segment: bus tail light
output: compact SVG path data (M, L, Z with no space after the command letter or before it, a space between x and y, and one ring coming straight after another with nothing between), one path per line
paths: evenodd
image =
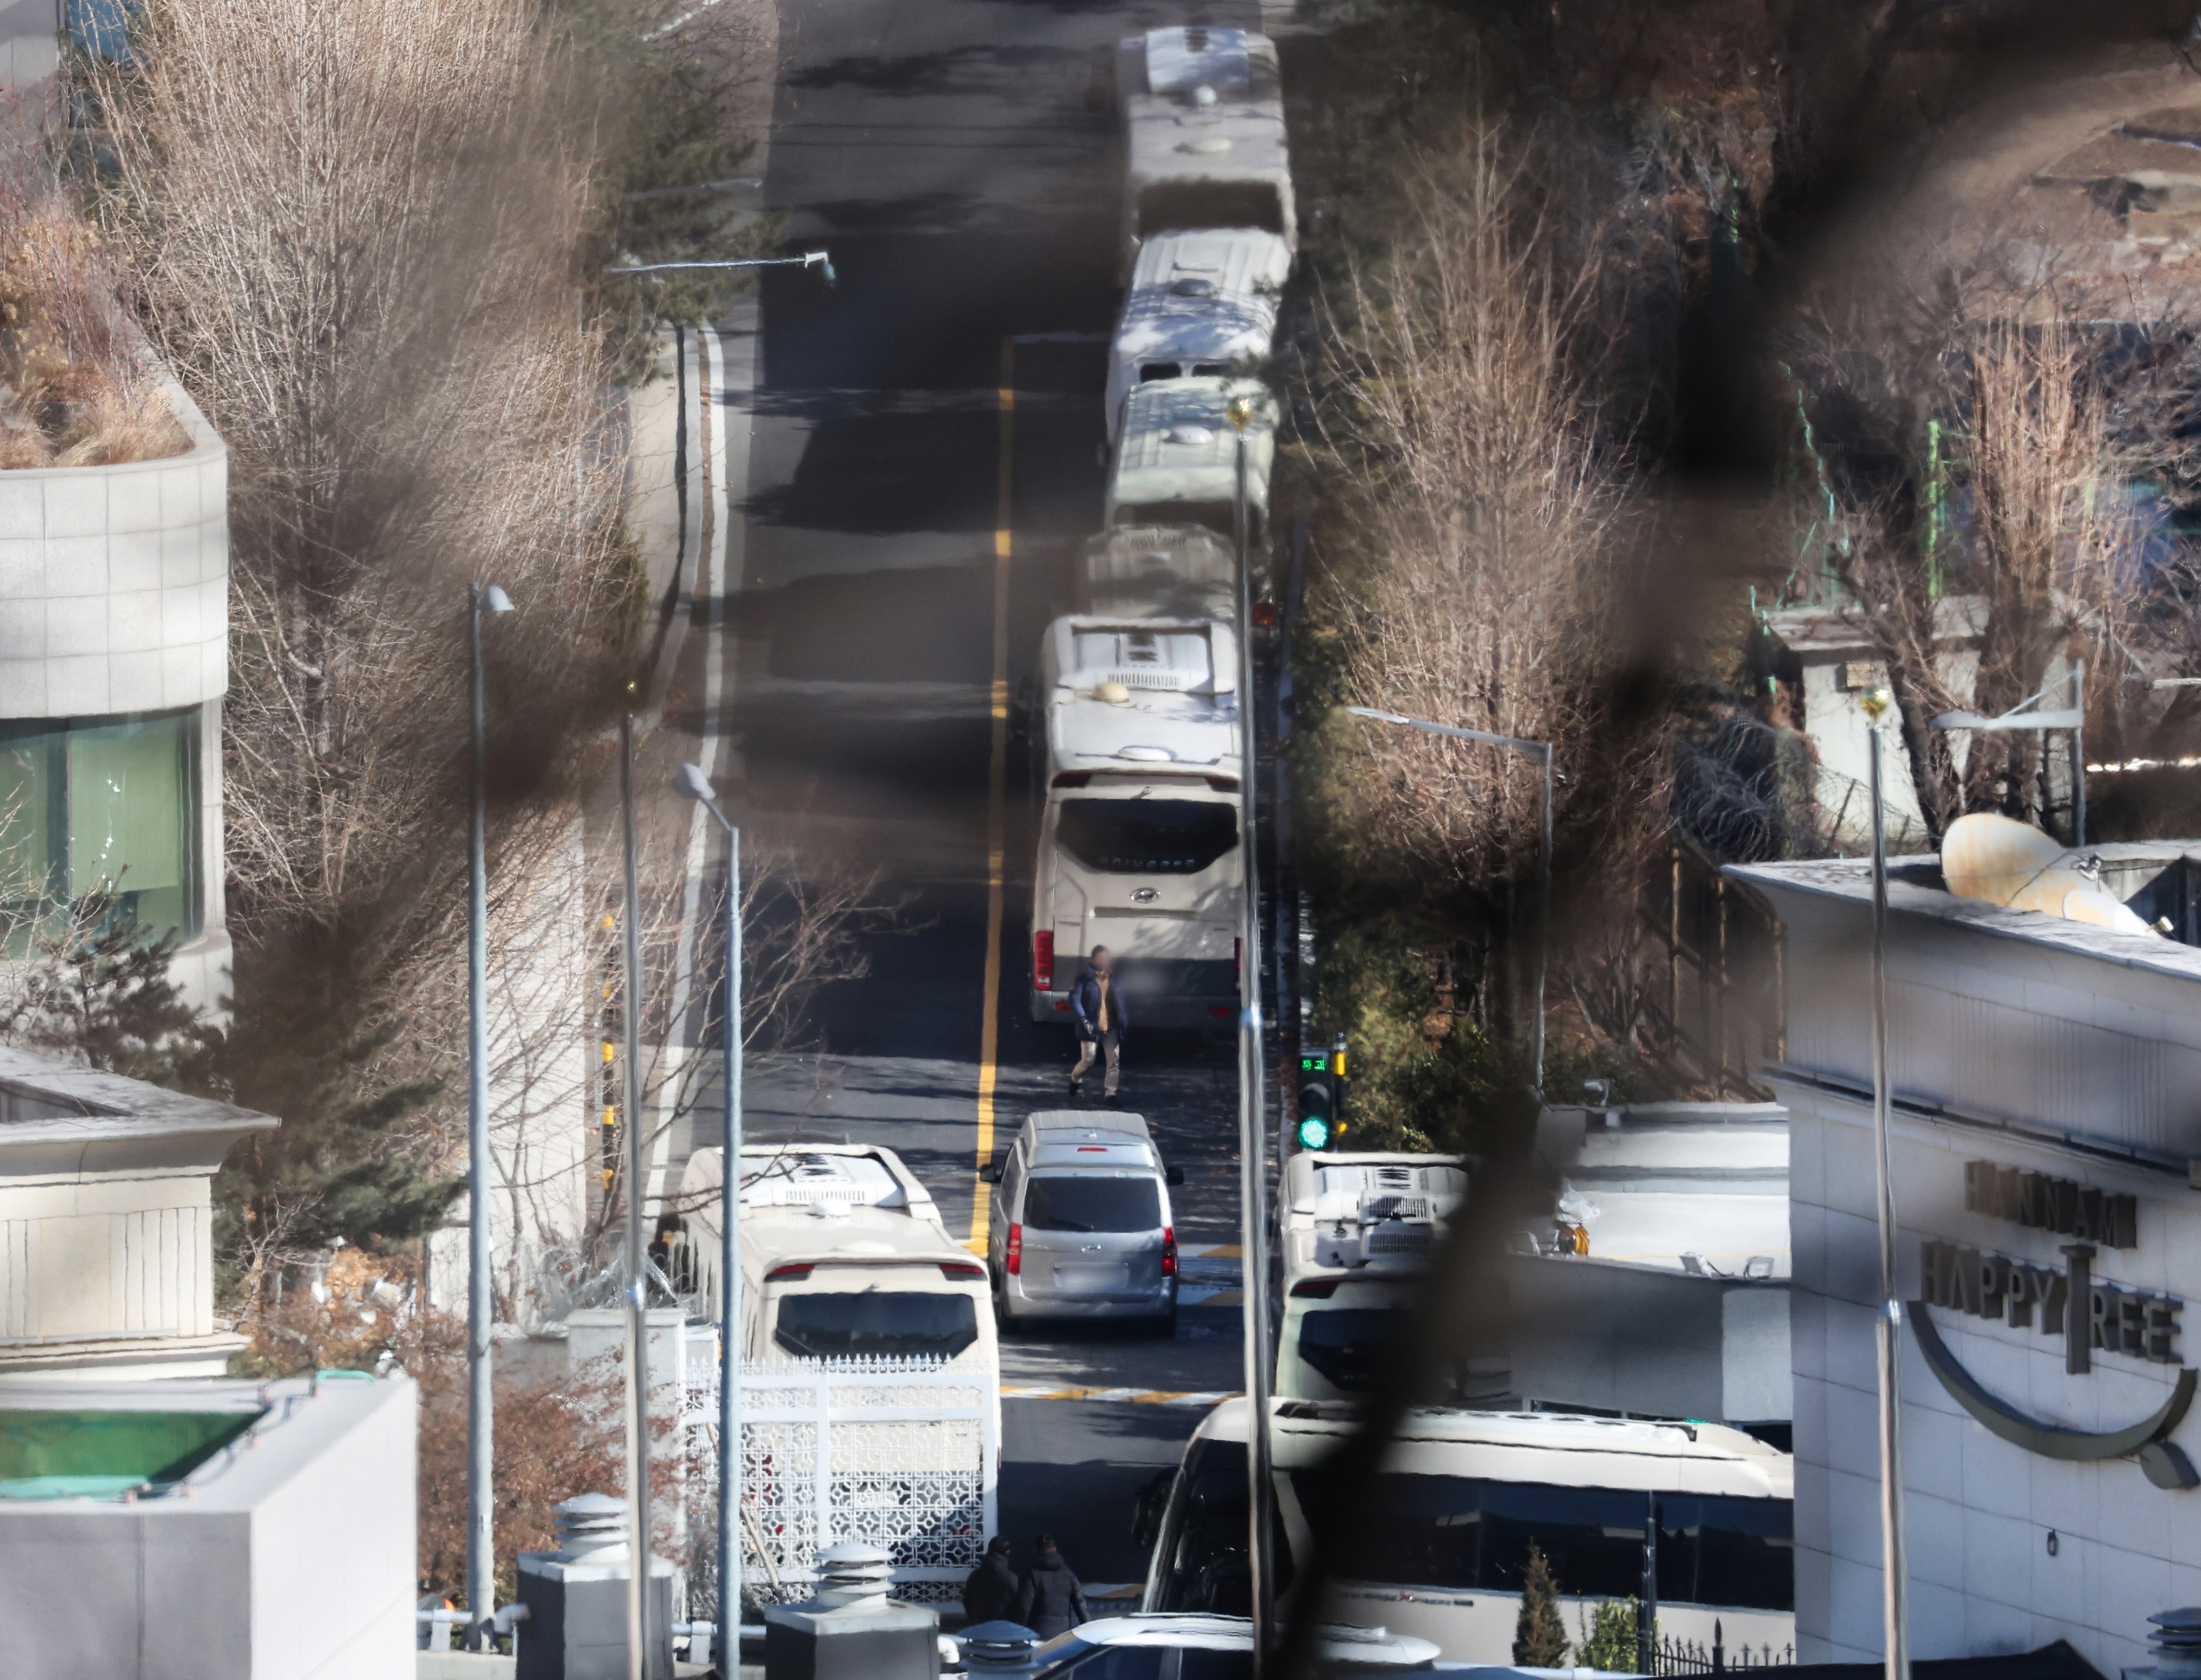
M1308 1279L1294 1283L1289 1292L1293 1297L1327 1299L1333 1295L1337 1287L1337 1279Z
M814 1269L814 1263L789 1263L771 1268L765 1275L765 1281L791 1281L808 1278Z
M1005 1269L1007 1274L1012 1276L1021 1275L1022 1228L1020 1224L1012 1224L1009 1229L1005 1254Z
M1052 930L1036 931L1033 936L1033 972L1035 990L1046 991L1053 990L1054 975L1054 935Z

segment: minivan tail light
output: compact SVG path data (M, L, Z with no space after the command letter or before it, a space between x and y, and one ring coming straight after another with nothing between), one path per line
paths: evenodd
M944 1277L949 1278L983 1278L986 1274L984 1267L974 1262L955 1261L941 1261L938 1267Z
M765 1281L798 1280L807 1278L814 1270L814 1263L790 1263L771 1268L765 1275Z
M1022 1225L1013 1223L1010 1225L1005 1251L1005 1269L1007 1274L1012 1276L1020 1275L1022 1243Z
M1165 1228L1160 1265L1161 1275L1165 1278L1177 1276L1177 1251L1173 1226Z
M1035 990L1045 991L1053 990L1054 975L1054 933L1050 930L1037 931L1033 935L1033 968Z

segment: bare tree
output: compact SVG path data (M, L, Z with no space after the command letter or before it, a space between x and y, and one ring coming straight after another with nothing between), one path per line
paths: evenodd
M1337 388L1325 424L1323 464L1345 505L1330 526L1324 608L1342 626L1341 687L1349 700L1556 744L1563 764L1588 758L1599 681L1624 637L1613 634L1621 521L1633 504L1617 473L1582 355L1597 324L1597 262L1562 263L1558 230L1540 215L1519 146L1497 127L1477 126L1451 155L1427 159L1416 187L1412 229L1384 267L1353 275L1326 322ZM1535 856L1538 790L1533 762L1514 755L1354 724L1326 756L1342 845L1384 877L1403 870L1441 891L1474 894L1522 876Z

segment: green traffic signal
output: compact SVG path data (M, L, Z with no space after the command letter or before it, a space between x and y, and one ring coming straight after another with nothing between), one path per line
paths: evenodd
M1311 1114L1300 1119L1298 1127L1298 1137L1301 1148L1306 1150L1317 1151L1325 1148L1330 1141L1330 1123L1320 1115Z

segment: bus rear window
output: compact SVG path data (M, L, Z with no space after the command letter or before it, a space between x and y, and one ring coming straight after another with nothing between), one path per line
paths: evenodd
M1162 182L1147 187L1138 200L1138 232L1142 238L1175 230L1193 231L1229 228L1254 228L1277 235L1286 234L1281 197L1274 185L1256 181L1224 182L1200 180Z
M1230 804L1165 799L1078 799L1063 800L1058 812L1057 840L1085 867L1106 873L1196 873L1210 866L1237 845L1237 812Z
M775 1324L775 1340L783 1349L798 1357L826 1359L860 1356L935 1356L950 1359L971 1345L978 1336L975 1305L970 1295L910 1292L864 1291L793 1295L781 1298Z
M1384 1348L1397 1333L1405 1316L1398 1308L1354 1308L1308 1311L1300 1320L1298 1351L1302 1360L1341 1392L1358 1395L1371 1389Z

